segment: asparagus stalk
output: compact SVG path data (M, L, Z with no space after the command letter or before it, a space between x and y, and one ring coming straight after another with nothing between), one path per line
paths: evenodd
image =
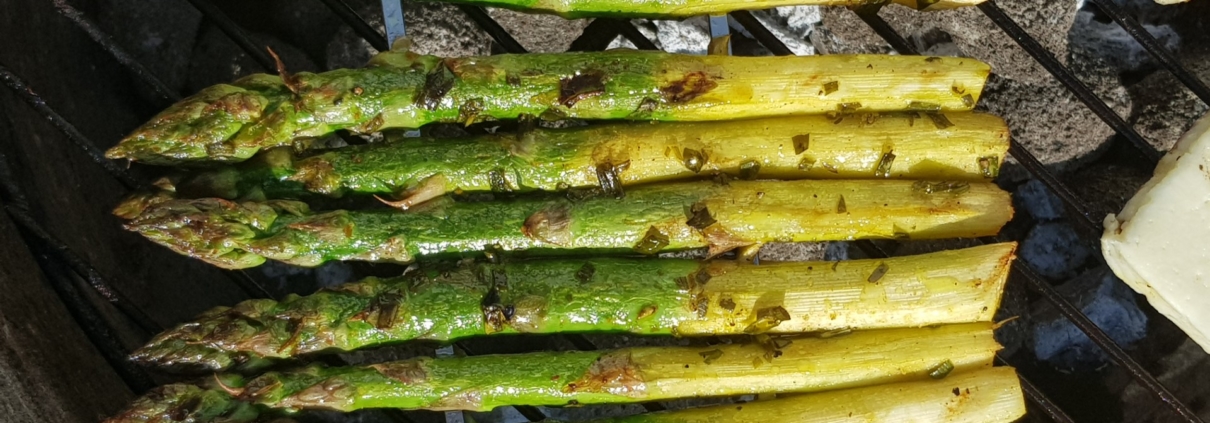
M304 297L293 296L280 302L264 299L246 301L234 307L220 307L160 335L132 355L135 362L176 370L225 371L240 362L336 350L343 351L417 339L448 341L466 337L503 333L615 332L688 336L766 333L773 334L921 326L990 321L998 307L1016 244L1006 243L906 257L877 260L743 264L733 261L698 262L678 259L620 259L546 260L477 265L453 270L434 269L395 279L368 279Z
M773 423L784 422L807 423L858 423L875 422L918 423L956 422L973 423L1007 423L1016 421L1027 412L1019 380L1013 368L997 367L952 375L942 380L898 383L809 394L771 400L685 410L650 413L625 417L596 420L595 423Z
M1015 371L1007 367L997 367L952 374L941 380L903 382L792 396L778 399L674 411L668 411L594 420L593 423L713 423L722 422L745 423L790 422L803 423L866 422L926 423L947 422L982 423L1006 423L1015 421L1026 413L1020 382ZM223 390L206 391L191 385L169 385L153 395L158 400L140 399L123 414L110 419L106 423L145 423L155 416L169 415L186 416L193 423L218 423L209 413L182 408L180 404L189 404L192 398L208 394L224 400L231 406L241 406L250 411L259 410L240 402ZM221 422L226 423L243 423L252 421L250 414L245 413ZM174 418L161 423L186 421Z
M997 176L992 168L980 165L980 160L1001 162L1008 148L1009 130L1001 118L983 113L955 113L945 115L948 123L931 122L918 113L870 114L836 120L820 115L721 122L638 125L603 125L559 130L537 129L514 135L486 135L457 139L399 139L391 142L349 147L301 157L283 148L236 166L230 165L188 176L176 184L176 193L193 197L305 199L319 194L337 197L349 194L373 194L396 198L404 208L451 191L551 191L575 187L597 186L602 182L596 168L603 163L629 163L617 176L622 185L690 178L697 174L725 173L736 177L757 166L762 177L783 179L886 178L980 180Z
M571 19L591 17L603 17L682 18L698 15L721 14L742 10L758 10L784 6L812 5L857 7L862 6L880 6L886 4L888 0L684 0L678 1L656 0L449 0L440 0L446 2L505 8L523 11L555 14ZM893 0L894 3L925 11L943 10L979 4L984 0Z
M543 352L525 354L442 358L425 357L359 367L309 367L294 371L270 372L242 383L235 375L227 375L221 388L243 402L274 410L326 409L344 411L372 408L451 410L485 410L508 405L561 405L640 402L704 396L810 392L943 377L951 371L965 372L990 366L998 346L988 322L925 328L875 330L828 338L812 337L770 338L763 342L696 347L639 347L608 351Z
M357 260L406 263L425 256L482 251L486 248L508 251L528 250L537 253L572 250L602 252L635 252L651 254L661 251L708 247L712 256L739 247L754 249L764 242L793 242L869 238L944 238L994 235L1012 215L1009 195L990 183L898 181L805 180L801 181L737 181L714 183L707 181L637 187L626 192L622 200L599 195L581 200L561 197L523 198L505 202L431 202L422 209L405 212L387 210L311 212L304 203L285 200L237 203L218 199L179 200L158 196L133 196L114 212L130 220L125 227L176 251L227 268L253 267L271 259L310 267L329 260Z
M974 59L907 56L846 55L790 57L703 56L621 50L607 52L510 55L445 59L398 50L377 55L367 68L287 75L284 80L276 76L254 75L229 84L213 86L168 108L108 151L107 156L163 164L197 161L242 161L263 148L290 145L298 138L324 136L342 128L367 134L388 128L414 128L432 122L473 122L492 119L513 119L525 114L558 118L704 121L829 112L839 115L867 112L909 110L933 112L971 110L980 94L990 67Z

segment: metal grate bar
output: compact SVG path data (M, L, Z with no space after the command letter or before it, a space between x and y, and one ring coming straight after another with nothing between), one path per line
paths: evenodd
M794 55L794 53L777 37L765 26L758 21L749 11L743 10L729 13L731 16L761 44L771 51L773 55L782 56Z
M568 51L598 51L605 50L614 39L620 35L630 41L638 50L658 50L658 48L651 40L647 38L628 20L613 18L596 18L583 30L582 34L573 41Z
M994 0L989 0L976 6L1071 92L1120 135L1126 138L1139 153L1142 160L1152 168L1157 164L1161 154L1087 87L1078 79L1035 39L1031 36L997 6Z
M1018 377L1020 381L1021 387L1027 399L1035 405L1040 408L1056 423L1074 423L1071 417L1066 414L1059 406L1051 401L1042 392L1039 388L1018 372ZM998 354L995 357L995 363L1001 365L1012 366Z
M1037 178L1062 200L1072 215L1078 216L1074 220L1091 234L1099 234L1102 230L1102 225L1091 217L1089 209L1077 195L1051 172L1031 153L1015 139L1010 139L1009 153L1031 174Z
M1097 0L1090 1L1116 22L1129 34L1138 41L1153 58L1168 70L1200 99L1203 103L1210 104L1210 89L1199 79L1182 66L1180 62L1132 17L1127 14L1114 1Z
M1111 360L1126 370L1138 382L1152 392L1186 422L1197 423L1203 422L1200 418L1128 354L1085 314L1063 296L1052 286L1025 263L1018 261L1012 265L1012 270L1021 276L1039 293L1055 306L1058 311L1072 322L1098 346L1110 356Z
M89 300L83 296L72 279L52 257L38 251L38 246L30 244L30 249L34 254L39 267L51 286L88 339L98 350L103 358L134 393L141 394L155 387L157 385L146 372L127 357L128 351L122 346L115 334Z
M247 37L243 30L220 9L208 0L187 0L207 18L211 20L214 24L242 49L268 73L276 74L276 64L268 54Z
M2 64L0 64L0 79L21 98L41 115L49 120L51 124L62 132L93 161L100 165L112 176L128 189L132 190L145 187L145 184L127 170L105 157L103 152L94 144L88 141L86 137L75 127L64 118L47 105L41 97L26 85L24 81Z
M1089 212L1090 208L1069 188L1064 184L1031 153L1015 139L1010 139L1010 146L1009 151L1028 172L1037 178L1061 199L1073 215L1077 216L1076 220L1079 225L1091 233L1099 233L1101 229L1101 224L1093 219ZM898 52L902 54L914 55L918 54L917 50L909 43L883 19L870 9L854 10L860 18L868 24Z
M528 51L521 45L481 7L462 4L456 6L461 10L482 29L489 34L504 51L511 54L516 54L525 53Z
M381 4L383 11L383 18L386 31L388 44L392 44L397 40L406 36L405 14L402 3L403 0L381 0Z
M385 51L389 49L387 38L360 16L346 3L342 0L320 0L340 19L348 25L356 33L378 51Z
M878 7L869 8L853 9L857 16L869 26L881 37L889 43L894 50L900 54L909 55L919 55L918 51L904 38L897 32L882 18L877 14Z
M112 38L98 27L95 23L69 4L64 0L54 0L54 5L59 13L74 23L87 34L116 60L145 83L160 97L168 102L175 102L182 97L154 75L145 67L114 42Z

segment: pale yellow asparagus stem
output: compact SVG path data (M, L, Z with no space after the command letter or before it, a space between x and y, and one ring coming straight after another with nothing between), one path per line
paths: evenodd
M440 0L448 2L507 8L524 11L555 14L569 18L602 17L631 17L672 18L724 13L742 10L759 10L785 6L839 6L852 7L871 6L876 7L885 4L885 0ZM985 0L891 0L895 3L915 9L926 11L943 10L979 4ZM1169 0L1156 0L1162 3Z
M907 327L949 323L990 322L998 307L1016 246L1013 242L957 250L897 258L832 262L803 262L754 265L727 261L713 261L706 265L710 280L698 288L705 303L704 318L684 320L675 328L679 334L716 334L739 333L757 321L761 310L782 306L790 318L767 330L773 333L797 333L826 330Z
M941 380L898 383L793 396L771 400L639 415L599 420L595 423L830 423L867 423L874 422L897 423L1007 423L1015 421L1025 414L1026 410L1018 376L1012 367L999 367L952 374Z

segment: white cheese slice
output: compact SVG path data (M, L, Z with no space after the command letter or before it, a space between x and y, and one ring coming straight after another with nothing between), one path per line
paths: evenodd
M1210 114L1201 119L1178 142L1160 162L1153 177L1125 206L1120 214L1107 216L1104 222L1105 230L1101 241L1104 256L1115 274L1135 290L1145 296L1155 309L1170 319L1204 349L1210 353Z

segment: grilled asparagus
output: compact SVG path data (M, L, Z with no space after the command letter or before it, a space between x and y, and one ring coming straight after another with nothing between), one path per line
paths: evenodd
M787 422L806 423L865 422L925 423L948 422L983 423L1006 423L1015 421L1025 413L1024 399L1016 371L1007 367L996 367L952 374L942 380L895 383L792 396L778 399L674 411L650 413L625 417L598 419L592 423L714 423L718 422L753 423ZM176 384L159 388L152 394L139 399L122 414L110 419L106 423L143 423L160 416L184 416L158 422L220 423L214 416L229 412L221 423L247 423L253 421L263 410L240 401L221 389L207 390L194 385Z
M723 122L637 125L606 125L558 130L537 129L514 135L487 135L458 139L394 139L390 142L343 148L320 154L300 157L287 148L274 149L257 159L193 174L174 184L178 195L235 199L300 199L351 194L375 194L403 209L452 191L547 191L600 185L599 164L608 163L628 164L617 176L623 185L679 179L720 172L735 176L756 170L764 177L784 179L889 178L979 180L996 176L994 169L980 165L980 160L1001 162L1008 147L1009 130L1002 119L988 114L955 113L946 115L948 124L941 126L916 113L874 114L832 119L822 115Z
M1012 215L1009 195L990 183L903 181L804 180L800 181L708 181L643 186L626 191L624 200L602 195L579 199L561 197L521 198L505 202L457 202L444 197L413 211L375 210L313 212L303 203L284 200L238 203L217 199L176 200L162 196L134 196L114 212L130 220L125 227L176 251L227 268L253 267L271 259L310 267L329 260L357 260L407 263L424 256L495 250L537 253L568 250L654 254L661 251L708 247L712 256L743 246L751 251L765 242L791 242L872 238L922 238L993 236Z
M760 342L699 347L639 347L608 351L542 352L514 355L496 355L432 359L428 357L356 367L309 367L293 371L272 372L244 381L232 374L221 378L221 388L244 402L275 410L324 409L347 411L369 408L452 410L486 410L505 405L555 405L640 402L703 396L722 396L763 393L806 392L942 377L951 371L960 373L990 366L998 345L987 322L926 328L861 331L831 338L809 337L768 338ZM125 415L139 415L140 411L128 411Z
M523 11L555 14L571 19L591 17L612 17L683 18L697 15L720 14L741 10L760 10L783 6L818 5L855 7L864 6L880 6L887 3L887 0L678 0L674 1L662 0L463 0L439 0L444 2L506 8ZM979 4L984 0L894 0L894 3L925 11L943 10Z
M732 261L699 262L679 259L621 259L545 260L466 266L452 270L437 268L394 279L368 279L304 297L293 296L283 301L251 300L232 307L220 307L160 335L133 355L133 361L169 369L220 371L250 359L283 358L324 351L343 351L412 339L448 340L497 333L623 332L688 336L766 333L796 333L831 330L929 326L939 324L990 321L998 306L1015 245L1010 243L882 260L742 264Z
M534 54L446 59L395 50L377 55L367 68L338 70L317 74L253 75L232 83L213 86L168 108L108 151L107 156L163 164L203 161L242 161L264 148L293 144L299 138L324 136L342 128L368 134L385 128L414 128L432 122L473 122L492 119L513 119L525 114L558 118L700 121L830 112L838 116L866 112L910 110L930 112L970 110L978 100L990 67L974 59L907 56L843 55L791 57L702 56L620 50L590 53Z

